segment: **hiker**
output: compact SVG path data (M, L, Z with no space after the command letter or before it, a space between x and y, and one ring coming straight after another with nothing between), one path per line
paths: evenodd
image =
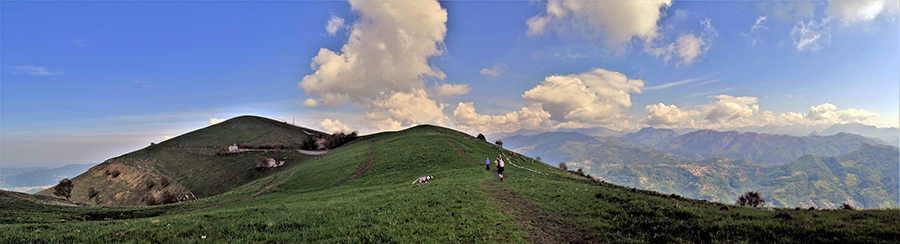
M490 161L488 157L486 160L486 170L490 171L488 170L490 170Z
M500 181L502 182L504 177L503 176L504 167L505 165L503 160L502 159L502 155L499 155L498 153L497 164L497 170Z

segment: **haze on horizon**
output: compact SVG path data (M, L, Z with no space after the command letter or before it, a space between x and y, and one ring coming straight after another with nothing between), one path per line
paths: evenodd
M601 1L505 1L501 2L431 1L354 1L340 2L3 2L0 14L2 60L0 64L0 162L5 166L39 166L98 162L242 114L260 115L323 131L356 130L365 133L406 128L418 124L435 124L473 133L484 133L600 127L632 132L644 127L728 130L745 127L823 128L833 124L858 123L883 127L900 127L900 8L897 1L769 1L761 2Z

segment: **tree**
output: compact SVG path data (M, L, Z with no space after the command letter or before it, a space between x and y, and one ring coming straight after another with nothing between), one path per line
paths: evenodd
M503 147L503 143L502 140L497 140L495 143L496 145L502 148Z
M763 197L757 192L748 192L738 198L737 203L738 205L742 206L761 207L764 205L765 201Z
M54 187L54 190L53 194L57 196L61 196L65 197L68 202L69 199L74 185L68 178L64 178L59 182L57 186Z
M537 161L542 161L542 158L539 156L535 158Z
M561 169L565 171L569 170L568 169L567 166L564 162L560 162L558 166Z
M485 141L486 141L486 137L482 134L480 132L477 136L477 140L478 139Z
M855 206L854 208L851 204L846 203L842 203L841 209L844 210L851 211L855 210Z

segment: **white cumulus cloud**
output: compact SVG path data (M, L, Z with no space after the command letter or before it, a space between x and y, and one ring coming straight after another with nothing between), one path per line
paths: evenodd
M640 93L644 84L642 80L629 79L622 73L597 68L588 72L563 76L549 76L537 86L523 94L523 98L533 104L538 103L542 105L542 109L548 112L553 120L563 122L596 123L607 123L612 119L622 116L631 105L630 93Z
M511 132L522 129L527 129L548 128L553 125L549 119L550 114L542 110L539 104L533 104L529 107L524 107L519 111L509 112L503 115L483 115L476 112L473 102L465 103L460 102L453 113L458 127L465 130L476 130L476 132Z
M672 5L672 0L617 1L590 1L568 0L551 0L547 3L545 12L530 18L526 23L528 27L527 34L533 36L541 35L551 29L555 29L563 35L583 35L589 37L604 37L607 45L612 46L619 46L630 41L635 37L639 38L645 41L649 41L657 37L659 33L659 27L657 23L666 8Z
M722 121L726 121L743 118L748 118L759 112L759 106L757 105L758 99L755 97L734 97L727 95L719 95L714 97L718 99L715 103L710 111L705 118L708 121L715 123Z
M338 120L324 119L320 124L320 128L325 131L334 133L335 132L349 132L351 131L349 127Z
M447 13L437 1L376 1L350 0L352 10L361 15L359 19L352 24L348 41L338 52L322 48L312 60L311 66L315 72L304 77L298 84L311 99L304 102L305 106L337 106L345 102L349 102L370 110L372 115L365 118L378 120L371 122L381 128L395 128L396 123L447 123L447 117L440 111L444 106L427 97L424 80L429 78L445 79L444 73L428 64L428 58L443 54L443 42L446 32ZM424 115L412 116L409 111L423 112Z
M644 123L651 126L674 127L691 127L695 126L693 118L701 114L696 110L684 110L680 109L675 105L667 105L660 103L648 105L645 108L647 115L643 122Z
M811 107L806 117L812 121L823 121L831 123L842 123L859 122L867 120L871 118L877 118L879 114L863 110L855 109L837 110L836 106L830 103L826 103L813 107Z

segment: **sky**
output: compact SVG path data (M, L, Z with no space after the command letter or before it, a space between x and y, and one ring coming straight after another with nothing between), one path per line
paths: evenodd
M494 134L504 132L602 127L620 131L635 131L643 127L729 130L735 128L769 126L822 126L853 122L882 127L900 126L900 8L897 1L499 1L348 1L209 2L100 1L78 2L0 2L0 164L5 167L44 166L98 162L231 118L249 113L328 132L356 130L364 134L431 123L471 133Z

